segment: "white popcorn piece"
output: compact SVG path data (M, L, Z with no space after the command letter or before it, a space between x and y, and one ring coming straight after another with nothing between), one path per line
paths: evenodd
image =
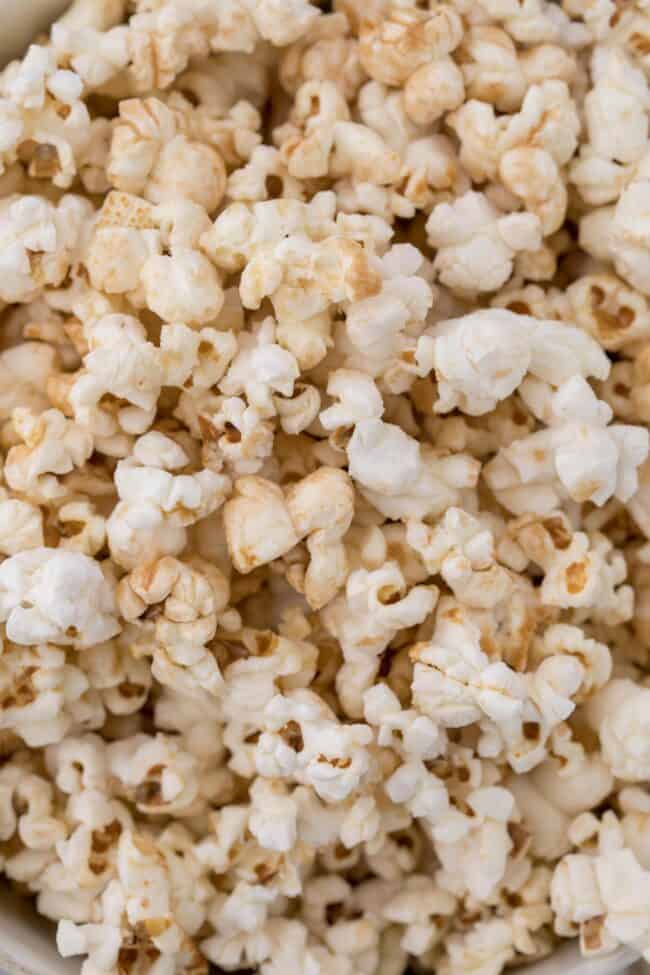
M6 491L0 502L0 551L3 555L12 556L26 550L43 547L44 541L42 512L37 505L9 497Z
M570 816L589 815L588 811L601 803L612 789L613 777L611 770L598 754L588 755L580 745L571 739L570 729L559 726L552 736L552 747L558 756L547 760L533 770L529 780L539 796L557 810ZM564 732L567 737L566 742L559 742Z
M88 352L84 359L84 368L76 377L70 390L69 397L75 416L80 423L102 436L109 436L116 431L115 420L110 414L106 417L101 404L101 398L108 393L120 400L126 400L127 404L117 411L118 427L129 433L143 433L152 421L163 378L157 350L146 338L146 330L139 320L129 315L110 314L101 317L88 326Z
M350 526L354 512L354 495L349 476L343 471L332 468L322 467L289 488L286 497L287 510L299 538L307 537L306 545L310 556L310 563L306 571L303 583L305 596L311 608L318 609L330 602L344 583L348 573L347 557L342 540Z
M462 40L462 23L456 11L451 7L431 12L418 10L412 6L392 10L385 16L370 17L363 23L360 38L360 57L362 65L371 77L391 85L403 83L421 65L438 59L454 50Z
M404 88L404 107L410 119L418 125L430 125L447 112L456 109L463 103L465 95L465 86L462 72L450 57L444 57L425 64L418 68L409 78Z
M573 632L549 632L549 656L543 658L537 669L525 675L518 673L501 660L491 660L481 648L482 635L478 623L462 605L450 597L444 597L439 603L433 636L430 642L416 644L410 651L414 666L412 687L414 707L447 727L462 727L482 720L486 738L480 747L486 755L504 750L506 759L516 772L528 771L545 758L547 740L557 725L573 712L578 699L600 680L607 681L610 663L604 647L580 643ZM598 677L591 673L596 662Z
M328 395L340 401L319 412L319 418L322 426L329 431L343 427L352 426L364 419L379 419L383 413L384 408L381 394L372 378L357 370L339 369L332 372L328 378L327 391Z
M57 410L48 410L38 416L23 407L14 411L12 418L13 426L23 443L11 448L6 459L4 473L9 487L36 501L45 501L64 496L67 490L57 478L83 466L93 452L93 437L85 430L66 418Z
M383 747L390 747L399 752L403 751L404 757L413 756L426 760L434 759L445 752L446 738L436 724L428 718L417 714L411 709L403 710L397 697L386 685L378 684L368 689L363 695L364 717L369 724L378 728L377 737L378 744Z
M200 791L200 779L198 761L171 737L159 734L154 738L142 734L124 742L114 742L107 750L107 762L109 773L115 777L125 792L141 810L183 815L190 811Z
M219 696L223 687L223 680L217 662L205 646L214 636L219 622L229 624L226 614L229 595L228 581L217 568L199 560L187 564L166 555L153 563L149 562L140 565L120 581L117 592L118 605L123 616L133 622L138 621L150 606L158 606L161 611L151 626L145 618L139 623L143 630L137 642L142 648L139 652L152 655L152 674L161 682L182 691L190 697L202 696L203 692Z
M421 471L420 446L416 440L409 436L399 427L374 418L364 418L357 423L348 447L349 470L352 478L371 491L388 495L398 495L416 480ZM399 457L400 461L398 466L394 460Z
M442 863L442 868L437 874L437 879L442 887L460 895L466 890L477 899L486 898L504 879L509 854L514 845L508 831L508 820L515 819L514 799L510 792L503 787L493 786L476 789L469 792L466 801L471 813L467 816L456 812L433 827L433 836L436 851Z
M122 940L119 929L100 924L75 925L73 921L61 920L57 928L57 947L61 956L65 958L76 955L86 955L88 959L85 965L91 964L99 970L108 971L116 965Z
M12 556L0 565L1 611L10 639L25 644L49 641L82 649L101 642L115 635L121 629L115 614L114 594L109 581L104 575L98 563L84 554L45 548L36 548Z
M493 534L481 525L480 521L458 508L449 507L439 524L432 528L422 522L410 521L407 525L407 542L420 554L428 571L432 574L439 573L457 598L468 605L480 608L491 608L509 596L512 586L511 579L506 569L495 562Z
M239 572L249 572L257 566L273 560L286 553L298 543L299 539L287 508L282 491L277 485L258 477L249 476L238 479L235 483L235 494L224 506L224 522L229 551L234 564Z
M208 516L223 504L231 486L229 478L205 468L194 473L173 473L188 466L189 459L182 448L173 439L153 431L136 440L132 456L119 462L115 472L115 483L120 500L107 520L106 529L112 557L126 569L133 569L140 560L140 553L145 545L149 558L178 554L186 543L186 527Z
M422 622L435 607L438 591L434 586L414 586L407 591L407 583L397 563L389 561L374 571L359 569L349 574L344 595L339 595L323 612L323 623L339 642L343 651L344 663L337 676L337 687L346 711L355 717L363 713L362 696L364 691L371 686L380 666L380 655L399 630Z
M297 835L297 806L281 783L276 783L271 780L261 778L256 780L251 791L252 807L249 823L249 829L263 848L283 852L291 850L295 844Z
M495 918L490 920L477 922L466 934L456 934L451 936L448 941L447 951L448 957L443 963L441 970L442 975L451 975L456 972L469 973L474 969L490 971L500 971L514 956L513 934L510 924L504 920Z
M624 348L627 344L646 339L650 324L648 317L646 299L636 291L627 287L615 275L601 274L597 275L586 275L573 282L567 290L567 296L571 304L572 316L578 325L595 338L605 349L613 351Z
M228 550L238 571L246 573L257 567L287 554L301 539L305 539L311 561L299 584L312 608L319 608L330 601L345 581L347 574L347 557L341 540L349 528L354 510L354 496L349 477L345 472L334 468L322 467L289 488L285 496L278 485L259 477L243 477L235 482L235 495L224 506L224 523Z
M644 219L650 198L650 183L645 179L639 179L630 183L621 194L612 215L608 208L594 212L594 216L602 214L607 229L601 245L604 249L605 255L612 260L618 274L632 286L644 294L650 293L647 285L648 251L644 230ZM581 240L583 228L587 232L586 217L581 226Z
M598 833L598 848L593 856L580 853L570 854L563 858L555 869L551 890L552 905L556 914L556 927L560 930L579 927L581 950L587 956L611 950L622 943L634 946L647 957L650 941L650 933L647 917L647 906L650 895L650 877L647 871L639 864L632 851L625 846L622 832L614 814L608 811L603 818Z
M447 727L461 727L479 720L483 711L497 723L521 717L526 692L524 679L500 661L492 663L480 647L480 631L462 612L449 596L439 602L433 644L416 645L411 652L415 663L412 688L414 704L417 710L429 715Z
M142 268L141 277L147 306L166 322L183 321L205 325L217 317L223 305L223 293L217 272L204 255L188 248L175 248L170 257L154 254L147 258Z
M56 352L52 347L40 342L25 342L0 352L0 418L3 423L10 417L14 408L23 407L40 412L48 408L50 404L46 394L47 383L56 366Z
M68 732L80 727L100 728L105 720L105 712L99 695L90 688L88 679L78 667L67 664L64 650L48 644L29 646L15 644L3 651L2 686L4 704L2 728L19 736L29 747L38 748L61 741Z
M220 390L227 396L236 396L244 393L250 404L257 409L262 417L274 415L276 410L272 394L287 396L293 395L294 383L301 372L293 354L275 341L277 328L273 319L269 318L263 321L255 333L241 336L238 343L237 352L226 373L219 384Z
M438 323L428 336L421 340L423 357L430 354L438 381L439 399L434 409L439 412L447 412L457 407L473 416L494 409L499 400L507 398L521 383L527 373L556 385L576 375L606 379L610 365L602 350L571 326L517 314L506 309L478 310L459 319ZM555 356L560 348L564 351L560 362ZM424 342L431 343L430 353Z
M477 462L463 454L445 457L422 451L419 443L397 426L372 418L358 421L347 448L350 474L370 502L389 518L423 517L428 514L441 513L448 506L458 502L460 490L475 486L479 470ZM400 456L400 465L395 465L394 458Z
M572 533L560 516L552 514L543 521L522 519L522 526L517 535L517 539L525 553L543 568L545 575L540 590L540 598L544 605L592 610L595 618L601 618L611 624L628 620L633 612L633 592L629 586L621 585L627 576L627 568L622 554L612 550L611 542L601 535L590 536L582 532Z
M446 891L442 889L430 878L424 875L413 874L406 881L405 889L392 897L384 907L382 913L389 921L405 925L405 929L401 942L402 947L411 954L418 956L429 950L437 939L435 928L436 921L452 915L457 905L456 899Z
M13 61L4 69L0 89L3 136L0 150L3 158L0 162L3 170L21 157L27 160L30 177L51 179L55 186L66 189L73 181L90 136L92 124L87 107L80 99L83 88L82 80L75 70L62 70L58 67L56 54L51 47L33 44L22 61Z
M377 376L392 369L396 371L395 382L409 387L414 378L408 373L407 366L413 367L413 341L404 333L420 330L435 297L430 286L420 273L423 269L422 255L412 245L395 245L386 252L377 266L375 281L365 294L351 295L352 300L346 312L345 334L351 345L346 364L350 367Z
M589 719L599 734L604 759L617 777L627 781L641 781L647 777L648 756L647 737L644 728L647 721L647 711L648 689L634 684L630 679L618 679L610 682L589 704L588 713Z
M646 460L648 448L648 432L641 427L616 424L608 425L612 417L612 409L598 399L582 377L574 376L562 384L556 393L550 394L542 388L530 387L531 396L536 396L550 426L501 449L498 455L482 470L487 483L505 506L517 514L529 511L542 515L549 514L562 498L567 496L579 502L590 500L601 506L612 496L626 502L634 495L638 484L637 468Z
M162 246L154 215L154 208L142 198L122 192L111 191L106 197L97 217L84 256L84 261L93 287L109 294L118 294L130 292L136 297L140 284L140 275L145 262L150 254L159 252Z
M295 92L304 80L328 80L342 86L346 100L352 99L365 77L359 63L357 43L347 17L338 13L319 17L302 37L283 52L279 70L282 84L287 91Z
M163 384L182 388L209 389L221 379L237 351L237 340L232 331L222 331L209 327L194 329L180 323L162 326L160 338L160 347L163 371L164 371Z
M312 787L318 796L328 802L341 802L357 787L371 765L366 747L373 737L370 729L364 725L339 724L319 696L303 689L289 695L274 697L266 707L264 722L265 729L256 748L256 763L258 771L264 776L286 778Z
M597 45L593 50L591 68L594 86L586 95L584 104L589 140L595 154L605 159L614 158L619 162L625 164L637 161L645 150L648 133L648 121L647 112L650 105L650 94L645 76L620 49ZM614 157L611 152L612 144L604 134L616 138L618 144Z
M451 203L441 203L433 209L426 226L428 242L438 250L433 264L442 282L459 295L471 297L480 292L495 291L506 283L512 273L514 256L520 251L536 250L541 245L541 227L538 217L532 214L502 214L483 194L471 191Z
M274 426L270 419L264 419L257 407L245 405L247 401L240 397L225 397L219 401L217 411L213 413L198 413L198 429L204 441L204 454L209 464L212 456L216 467L225 464L227 469L237 475L255 474L259 471L272 453L274 444ZM277 406L275 397L272 405Z
M526 87L526 81L515 43L506 32L491 25L478 25L470 27L464 40L469 60L463 66L463 74L469 96L492 104L501 111L510 112L519 109Z
M178 120L174 113L157 98L123 100L120 104L120 121L113 130L110 154L107 165L107 174L115 189L140 195L154 203L160 203L180 197L195 202L209 212L214 212L223 195L226 182L225 167L219 154L211 146L191 140L178 131Z
M307 82L298 90L289 122L274 133L274 139L278 143L282 160L286 163L289 174L297 179L330 175L334 179L343 177L382 185L395 183L399 176L400 162L399 157L375 130L350 120L349 111L335 84L325 81L321 82Z
M1 246L0 269L2 276L0 299L6 303L31 301L45 285L57 286L62 283L71 266L79 260L83 231L93 211L92 205L80 196L65 195L56 206L41 197L22 195L4 197L0 209L0 238Z

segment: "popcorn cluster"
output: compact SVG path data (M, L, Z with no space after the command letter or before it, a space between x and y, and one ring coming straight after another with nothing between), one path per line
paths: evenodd
M574 935L588 959L628 944L650 961L650 8L645 0L78 0L49 33L0 73L0 870L55 921L60 954L83 957L82 975L208 975L209 971L291 975L401 975L410 966L444 975L488 975L543 957Z

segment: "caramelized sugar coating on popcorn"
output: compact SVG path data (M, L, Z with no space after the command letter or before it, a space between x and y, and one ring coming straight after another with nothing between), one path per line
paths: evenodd
M489 975L543 957L574 935L587 959L628 944L650 960L650 310L650 10L647 0L398 0L77 0L49 33L0 73L0 868L55 923L60 954L83 957L82 975L207 975L211 970L279 975L401 975L409 966L446 975Z

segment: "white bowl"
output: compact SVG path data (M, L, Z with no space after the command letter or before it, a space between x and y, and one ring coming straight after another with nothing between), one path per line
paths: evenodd
M32 907L6 889L0 891L0 967L9 975L77 975L79 967L78 961L61 959L55 947L53 925L38 917ZM33 38L69 5L70 0L0 0L0 65L22 53ZM595 959L582 959L575 944L566 944L546 960L519 969L520 975L617 975L627 970L626 975L631 975L636 953L627 949L620 949L607 957ZM650 966L640 962L634 969L634 975L650 971Z

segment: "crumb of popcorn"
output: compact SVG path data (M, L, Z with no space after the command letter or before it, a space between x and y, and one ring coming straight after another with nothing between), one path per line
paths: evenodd
M81 975L205 975L214 970L279 975L401 975L411 967L441 975L492 975L545 957L571 937L587 960L627 946L650 961L650 684L647 677L650 636L650 151L650 3L607 0L398 0L133 0L80 0L0 76L0 872L55 923L60 955L82 957Z

